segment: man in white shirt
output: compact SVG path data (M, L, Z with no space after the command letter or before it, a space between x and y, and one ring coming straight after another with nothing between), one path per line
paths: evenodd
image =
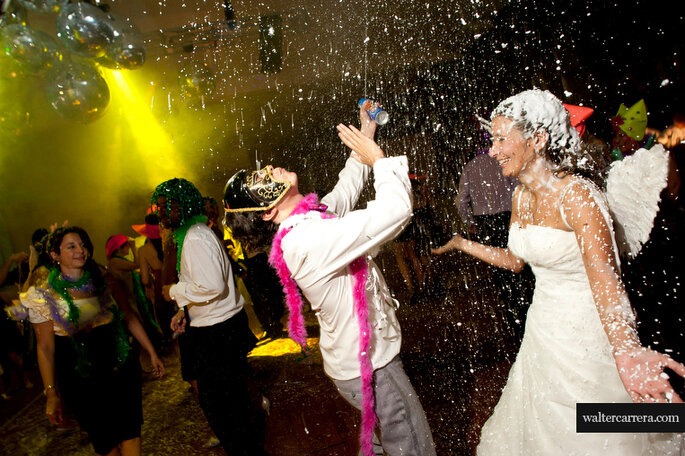
M289 332L292 338L301 344L306 344L306 333L301 311L302 299L297 289L301 289L316 314L320 325L320 346L325 371L348 402L362 411L361 449L364 454L415 455L435 455L434 443L424 412L399 358L401 334L393 300L382 274L368 254L398 235L407 224L412 214L411 190L406 157L387 158L373 140L376 124L362 111L363 131L338 125L340 138L354 150L341 173L335 188L319 202L314 194L305 196L299 193L297 175L280 168L267 167L251 174L242 169L228 181L224 194L226 222L237 239L253 248L273 239L270 261L281 278L290 312ZM353 210L372 167L374 171L376 196L365 209ZM381 434L382 449L376 440L371 444L375 417Z
M178 283L165 286L162 291L165 299L175 301L180 309L171 322L172 330L177 333L188 332L189 351L196 369L200 405L210 425L226 451L232 455L264 455L263 425L252 410L247 384L249 368L246 357L257 341L249 329L242 296L236 291L229 259L217 236L206 224L206 219L203 215L204 203L200 192L189 182L183 179L172 179L159 185L153 194L152 202L157 205L162 225L171 229L179 250L177 267L179 278Z

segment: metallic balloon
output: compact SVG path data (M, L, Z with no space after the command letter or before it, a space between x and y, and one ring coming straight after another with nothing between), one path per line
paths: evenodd
M96 68L82 63L69 63L60 66L46 80L46 91L48 99L52 107L58 114L67 119L85 122L93 121L103 114L110 101L110 92L107 84Z
M187 97L197 97L211 95L216 86L216 80L213 72L207 64L202 62L192 61L183 66L179 71L178 82L182 94Z
M0 15L0 28L13 24L27 25L27 12L25 8L20 5L14 4L10 4L9 9L4 14Z
M109 45L105 49L105 53L102 57L98 59L98 62L109 68L135 69L141 67L145 61L146 53L146 49L142 35L129 18L122 16L109 13L109 24L113 38Z
M53 37L41 31L19 24L12 24L0 29L0 43L5 54L12 58L28 71L33 72L37 72L54 68L63 58L63 53L59 44Z
M20 4L29 9L35 12L44 13L54 13L60 11L70 0L15 0Z
M9 81L16 81L21 79L26 76L26 72L25 68L21 65L13 58L9 56L3 52L0 52L0 82Z
M68 49L77 54L88 57L95 58L103 56L107 47L114 38L108 15L99 8L88 3L79 2L70 4L61 9L56 21L57 34L66 45Z

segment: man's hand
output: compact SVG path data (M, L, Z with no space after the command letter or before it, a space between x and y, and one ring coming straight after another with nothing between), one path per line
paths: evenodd
M352 125L348 126L341 124L337 126L339 138L354 152L350 156L366 165L373 166L377 160L385 157L383 150L377 145L373 139L368 137Z
M170 327L174 333L181 333L185 332L186 320L185 313L181 308L174 316L171 321Z
M360 110L360 117L361 133L365 136L371 139L374 139L375 132L376 130L377 124L374 120L370 118L366 109L362 108Z

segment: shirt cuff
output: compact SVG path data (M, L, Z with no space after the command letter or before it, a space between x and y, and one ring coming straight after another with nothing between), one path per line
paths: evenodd
M396 169L400 169L404 171L408 176L408 162L407 157L403 155L404 156L399 156L387 157L376 160L373 167L375 173L379 171L391 171Z
M369 168L369 165L364 164L355 159L350 156L346 160L345 167L359 168L360 169Z
M190 304L190 302L185 296L185 284L180 282L171 286L169 290L170 297L174 300L179 308Z

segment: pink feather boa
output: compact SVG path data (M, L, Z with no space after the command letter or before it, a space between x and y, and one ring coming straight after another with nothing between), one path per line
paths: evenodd
M359 257L348 266L354 279L353 292L354 308L359 326L359 338L358 357L360 365L362 388L362 423L360 437L360 445L364 455L369 456L373 454L373 432L376 422L375 409L375 401L373 387L373 368L369 355L371 332L371 326L368 320L368 305L366 293L366 284L368 276L368 266L363 257ZM269 259L270 264L275 268L283 287L289 312L288 330L291 338L305 350L307 334L303 314L303 299L283 257L282 240L292 229L292 227L279 230L274 238ZM322 218L334 218L336 215L325 213L326 206L319 204L317 195L312 193L304 197L289 215L303 214L313 210L322 212Z

